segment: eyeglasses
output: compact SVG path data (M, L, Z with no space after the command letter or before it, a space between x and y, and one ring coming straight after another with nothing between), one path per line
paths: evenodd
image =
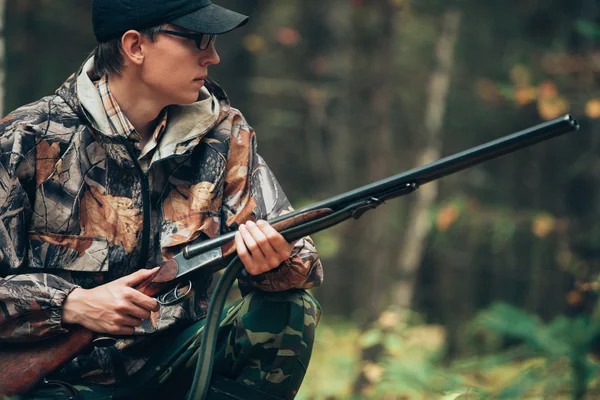
M177 36L193 40L196 42L196 45L199 50L206 50L210 46L211 42L215 42L217 35L213 34L203 34L201 33L195 34L169 30L160 30L161 33L169 34L170 35Z

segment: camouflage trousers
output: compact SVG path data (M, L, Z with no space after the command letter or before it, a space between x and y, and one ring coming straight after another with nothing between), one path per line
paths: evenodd
M217 346L213 370L213 374L236 381L270 395L284 399L292 399L296 396L307 370L315 337L315 330L321 315L320 305L310 294L303 290L292 290L278 293L252 292L229 307L229 311L219 330ZM192 383L193 368L185 366L171 373L153 393L159 399L168 394L168 398L183 398ZM121 388L102 387L72 383L84 399L97 400L119 397L118 393ZM189 342L190 332L199 338L204 320L163 342L175 349L180 343ZM61 398L52 394L60 393L62 389L44 388L25 398L38 400ZM153 355L144 368L153 369ZM142 382L141 386L155 386L155 382L150 382L146 385Z

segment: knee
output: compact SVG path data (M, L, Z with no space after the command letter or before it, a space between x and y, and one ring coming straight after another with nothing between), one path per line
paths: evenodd
M246 296L241 314L241 322L245 330L255 332L269 332L275 336L300 335L307 346L312 347L314 340L315 331L321 317L321 307L317 300L305 290L295 289L282 292L267 292L255 291Z

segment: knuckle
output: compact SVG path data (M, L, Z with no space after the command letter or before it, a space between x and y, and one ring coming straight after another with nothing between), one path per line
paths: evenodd
M261 272L261 271L254 267L250 267L250 268L247 267L246 269L249 274L253 276L259 275Z
M247 248L251 251L249 252L256 251L258 248L258 246L256 242L252 242L254 243L247 244Z
M271 231L266 234L266 235L270 242L271 241L276 241L280 238L280 234L276 231Z
M256 241L258 245L258 246L262 247L266 246L269 242L268 238L263 236L263 237L258 238Z
M246 247L242 245L243 246L237 246L237 250L236 248L238 254L241 257L248 254Z
M115 311L119 313L125 312L127 309L128 303L124 301L120 301L122 302L118 302L115 306Z
M277 257L273 257L269 259L269 263L268 261L270 267L273 268L277 267L279 265L281 261Z

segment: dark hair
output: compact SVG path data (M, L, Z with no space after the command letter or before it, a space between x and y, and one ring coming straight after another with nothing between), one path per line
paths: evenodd
M120 74L124 66L124 58L123 60L121 37L100 43L93 51L94 63L92 72L94 76L100 77L109 73ZM147 37L153 42L159 31L165 28L165 24L161 25L139 30L140 34Z

